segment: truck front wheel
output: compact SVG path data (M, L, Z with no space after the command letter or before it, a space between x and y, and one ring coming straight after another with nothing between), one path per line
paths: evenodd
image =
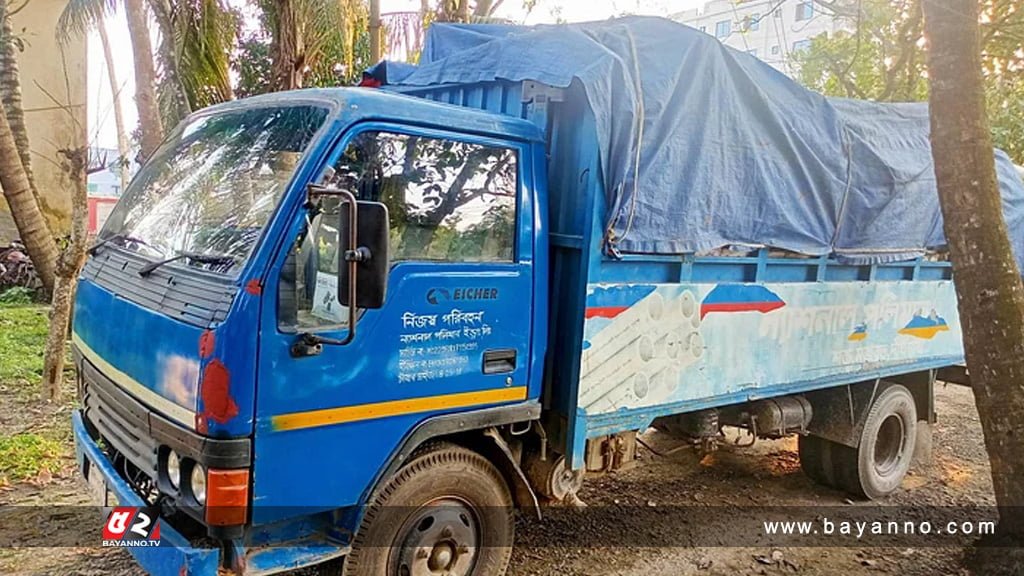
M343 573L347 576L499 576L505 573L511 554L514 528L513 505L509 490L499 470L480 454L459 446L445 443L420 454L396 473L380 490L365 514L362 525L354 540L352 551L344 562Z

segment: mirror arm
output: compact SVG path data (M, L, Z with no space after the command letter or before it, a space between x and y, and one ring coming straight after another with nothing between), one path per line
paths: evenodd
M357 268L364 251L369 260L369 251L362 248L350 248L345 251L345 259L349 269L348 296L348 331L345 337L341 339L329 338L306 332L300 334L290 351L293 357L303 357L319 355L322 351L323 345L343 346L348 344L354 339L356 332L357 309L355 305L357 288ZM309 195L329 195L342 197L348 205L349 215L349 232L348 247L354 247L358 244L357 223L357 217L358 211L356 198L351 192L339 189L332 189L310 184L308 188Z

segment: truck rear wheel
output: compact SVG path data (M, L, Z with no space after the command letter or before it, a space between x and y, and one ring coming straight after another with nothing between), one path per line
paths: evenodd
M837 446L832 455L835 466L836 479L840 486L853 494L873 500L886 497L898 488L912 464L916 440L917 413L913 396L908 389L900 385L892 385L884 390L875 400L866 417L858 448L854 449L844 446Z
M914 398L908 389L900 385L892 385L878 395L865 417L857 449L817 436L800 436L799 447L801 466L807 476L823 485L844 490L856 496L874 500L886 497L898 488L912 464L917 434L917 416Z
M802 470L812 481L825 486L836 487L832 465L831 451L834 443L821 437L810 435L799 435L798 442L799 458Z
M499 576L505 573L511 555L514 525L512 497L499 470L479 453L445 442L419 455L387 481L365 513L362 525L354 540L352 551L344 562L343 573L347 576Z

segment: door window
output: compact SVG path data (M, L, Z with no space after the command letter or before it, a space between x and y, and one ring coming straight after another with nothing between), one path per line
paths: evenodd
M376 131L359 133L319 179L320 184L353 192L360 199L386 203L390 217L390 251L392 263L414 261L445 262L510 262L514 259L516 200L518 185L518 155L514 148L478 144L457 140ZM321 213L309 221L297 240L282 271L279 301L279 321L284 329L343 327L348 313L337 300L337 200L326 199Z

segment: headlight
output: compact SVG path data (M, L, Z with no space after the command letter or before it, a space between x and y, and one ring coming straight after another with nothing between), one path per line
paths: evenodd
M191 491L197 502L201 505L205 505L206 499L206 472L202 465L197 463L193 465L190 480Z
M179 488L181 476L180 464L180 460L178 456L174 451L169 451L166 462L166 471L168 479L172 487Z

